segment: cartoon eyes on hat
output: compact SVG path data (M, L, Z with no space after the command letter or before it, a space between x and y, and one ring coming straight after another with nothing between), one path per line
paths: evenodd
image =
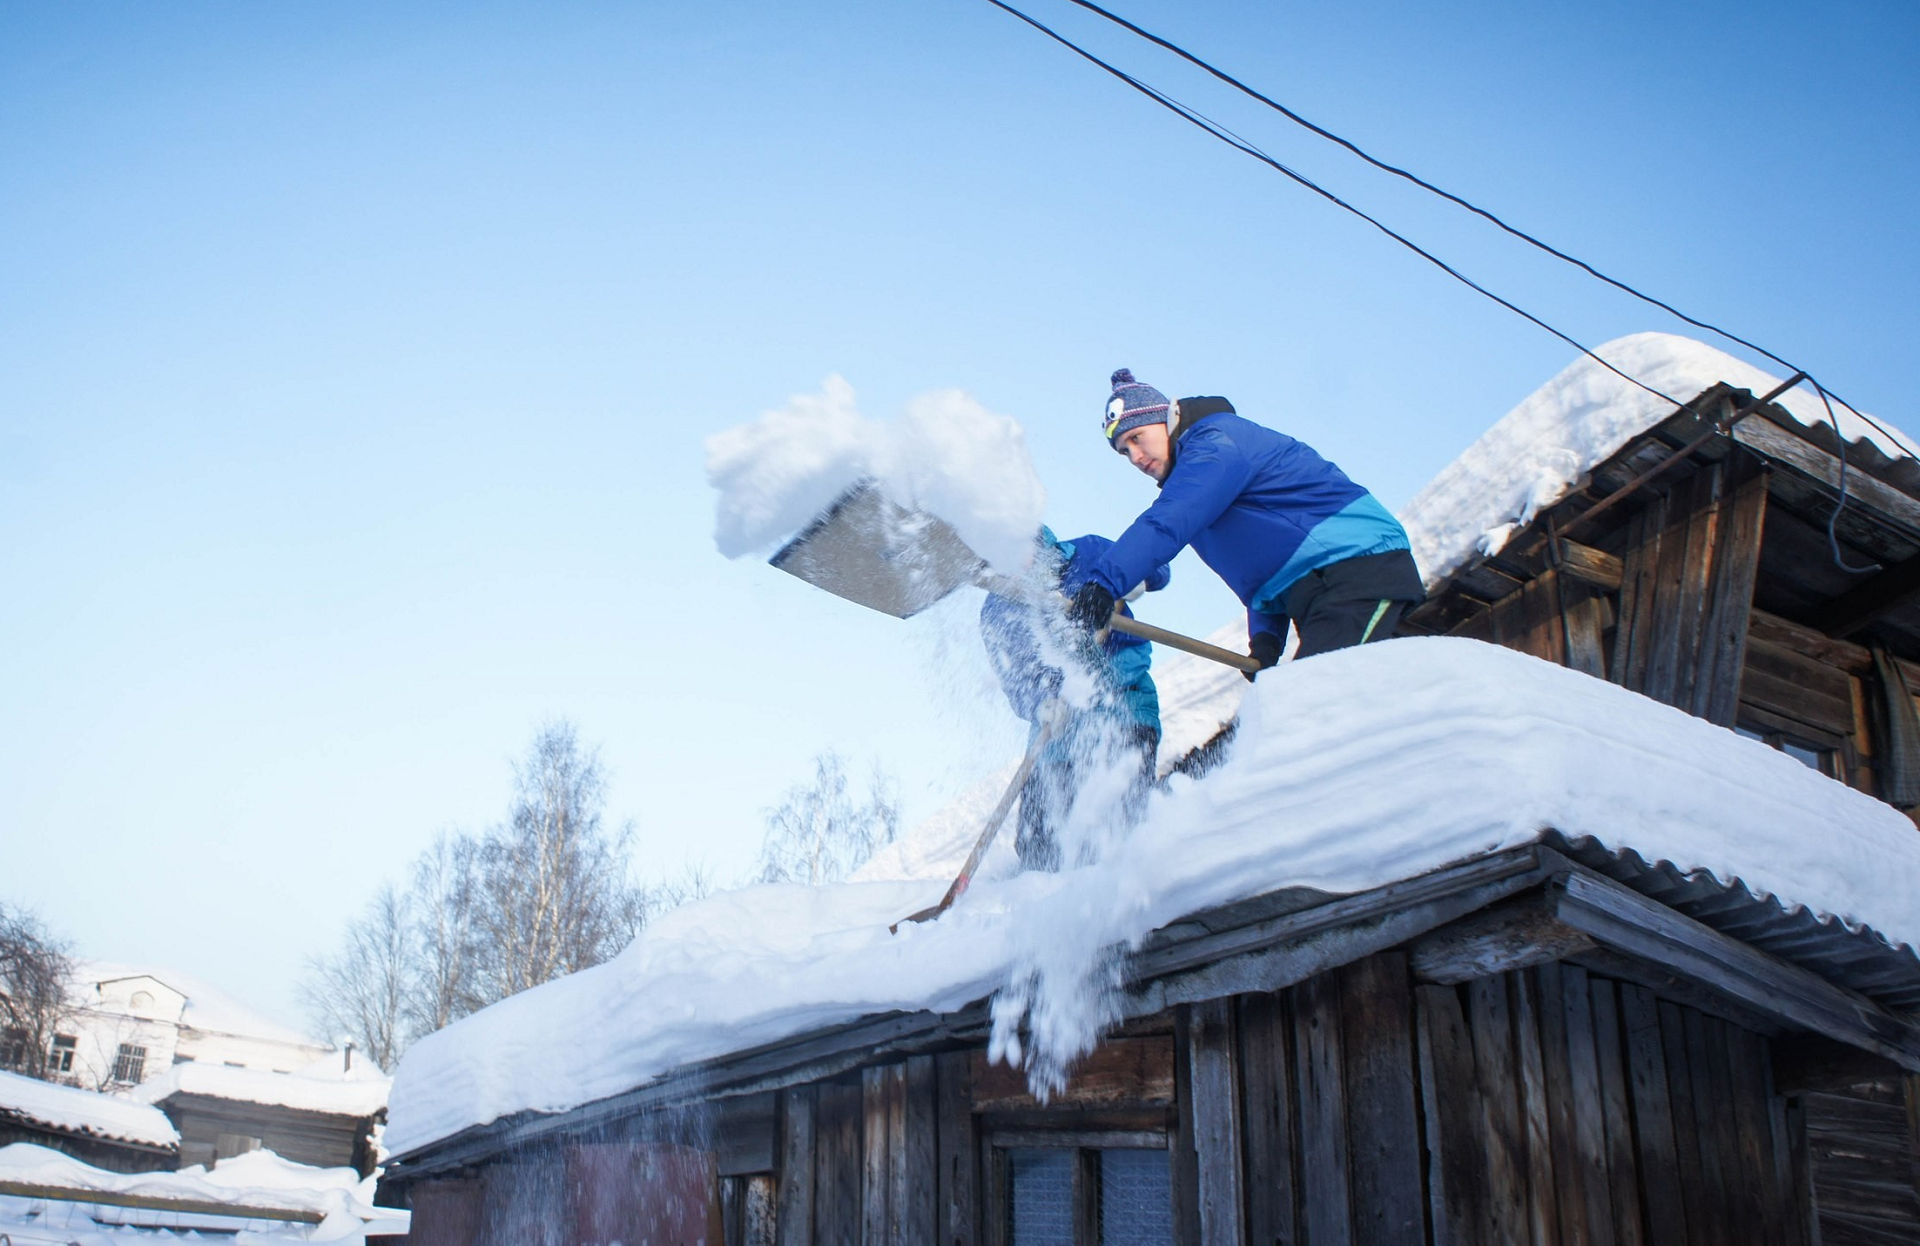
M1121 397L1115 396L1108 403L1106 409L1106 418L1104 422L1104 430L1107 436L1111 438L1113 429L1125 411L1125 402Z

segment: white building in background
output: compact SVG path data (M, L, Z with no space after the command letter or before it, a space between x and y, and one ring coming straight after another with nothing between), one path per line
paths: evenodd
M267 1018L207 983L169 969L102 962L80 963L70 991L70 1015L52 1041L49 1054L55 1077L91 1089L127 1088L160 1077L177 1064L196 1063L284 1074L306 1069L335 1049Z

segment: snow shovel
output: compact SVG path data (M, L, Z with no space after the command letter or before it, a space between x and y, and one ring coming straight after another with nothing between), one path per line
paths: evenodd
M904 620L927 608L962 586L977 585L1018 597L1025 590L1007 579L993 575L985 563L948 524L934 516L909 510L888 498L870 481L850 487L826 512L770 558L771 565L838 596ZM1247 672L1259 671L1259 664L1252 658L1120 614L1116 606L1111 628Z
M974 873L1032 772L1042 750L1056 735L1060 717L1054 716L1044 721L1006 790L988 817L983 830L957 876L941 900L937 904L914 913L889 926L889 931L896 934L900 926L908 922L924 922L937 918L953 905L969 886Z

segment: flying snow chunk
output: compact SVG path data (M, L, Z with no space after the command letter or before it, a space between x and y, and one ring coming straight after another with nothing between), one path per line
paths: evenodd
M1025 567L1046 499L1017 420L990 412L964 391L949 389L922 394L909 401L904 417L894 423L869 420L858 412L852 387L838 374L827 377L820 394L797 396L786 407L707 438L707 476L717 492L715 543L731 559L772 549L814 520L855 484L870 480L891 500L908 511L937 517L947 523L976 554L1002 573L1017 574Z

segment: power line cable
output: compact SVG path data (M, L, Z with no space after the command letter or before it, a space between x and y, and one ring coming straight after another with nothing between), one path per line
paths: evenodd
M1069 0L1082 9L1092 12L1185 60L1320 137L1343 148L1375 168L1405 180L1483 218L1505 232L1619 290L1689 324L1747 348L1794 373L1807 370L1757 344L1709 322L1702 321L1503 220L1498 215L1403 168L1382 161L1344 137L1321 126L1182 47L1089 0ZM1832 402L1837 402L1861 420L1888 437L1899 450L1899 436L1819 384L1808 374L1827 406L1829 417L1833 419ZM1833 425L1837 436L1845 440L1836 418Z
M1880 570L1878 563L1856 568L1845 561L1837 542L1837 521L1848 499L1844 433L1833 409L1834 401L1888 437L1896 449L1904 451L1896 434L1829 391L1803 369L1751 342L1690 316L1509 225L1491 213L1408 172L1383 163L1345 139L1318 126L1171 43L1086 0L1070 0L1175 53L1323 137L1342 146L1376 167L1404 178L1487 219L1505 231L1585 271L1596 278L1700 328L1745 346L1804 377L1820 394L1840 448L1839 496L1826 528L1834 564L1848 573L1865 574ZM1280 162L1225 127L1104 60L1025 13L1000 0L987 0L1221 141L1258 160L1369 224L1465 285L1555 336L1619 377L1682 410L1684 404L1628 374L1554 326L1481 285L1372 216Z
M1000 0L986 1L1014 16L1202 130L1267 165L1344 210L1355 215L1474 291L1538 326L1628 382L1677 407L1683 404L1620 369L1564 332L1480 284L1378 220L1185 105L1104 60L1025 13Z

